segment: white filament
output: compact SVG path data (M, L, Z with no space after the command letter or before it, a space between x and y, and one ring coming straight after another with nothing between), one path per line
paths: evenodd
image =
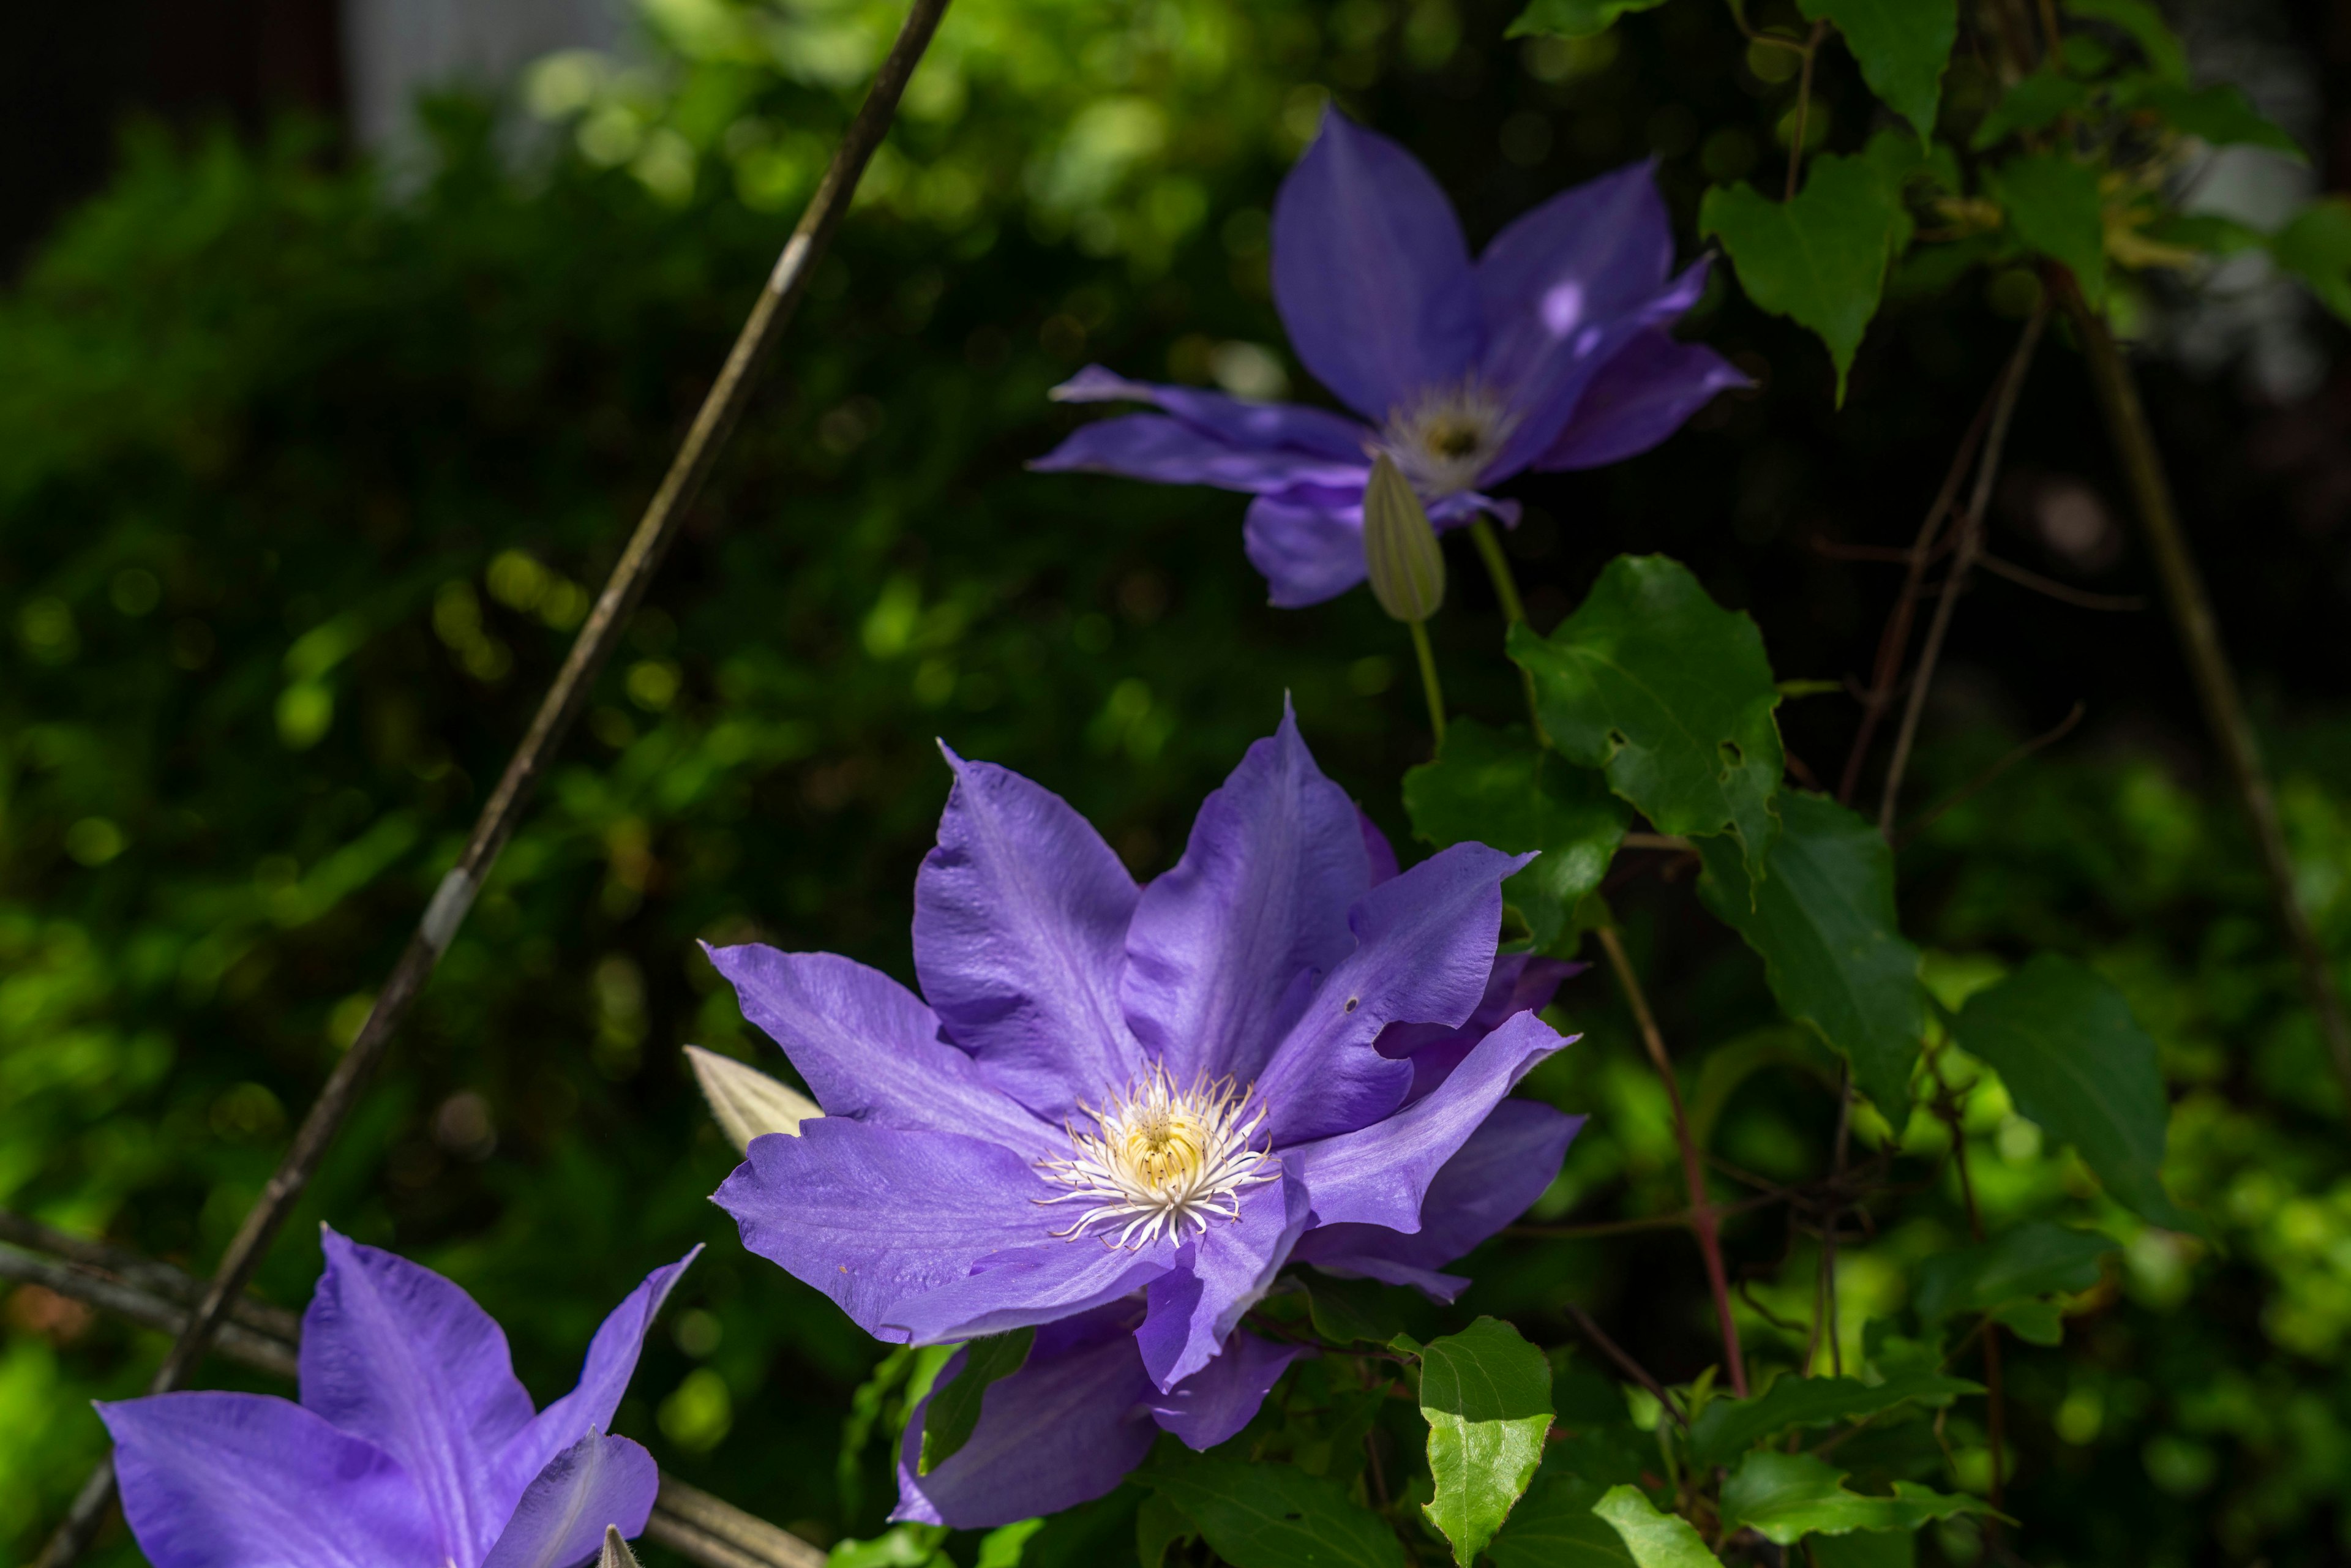
M1073 1153L1067 1158L1039 1161L1048 1178L1072 1189L1044 1203L1084 1202L1090 1206L1060 1237L1081 1236L1098 1223L1122 1227L1114 1243L1120 1247L1181 1239L1186 1227L1204 1233L1212 1218L1238 1219L1238 1195L1245 1187L1277 1178L1279 1165L1259 1141L1267 1109L1229 1078L1211 1082L1204 1077L1180 1090L1163 1066L1155 1065L1147 1076L1129 1086L1108 1109L1080 1106L1094 1125L1092 1133L1068 1127Z
M1471 488L1498 455L1518 420L1508 410L1503 399L1472 377L1457 383L1426 390L1416 402L1391 410L1374 454L1387 454L1420 495L1434 498Z

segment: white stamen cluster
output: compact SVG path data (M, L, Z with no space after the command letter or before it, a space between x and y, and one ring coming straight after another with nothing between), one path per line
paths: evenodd
M1229 1078L1210 1082L1204 1077L1180 1090L1164 1067L1155 1065L1148 1075L1130 1086L1106 1109L1080 1106L1094 1124L1092 1133L1068 1126L1073 1153L1067 1158L1039 1161L1048 1178L1072 1189L1044 1203L1084 1202L1090 1205L1072 1225L1053 1234L1065 1238L1082 1235L1099 1222L1122 1227L1114 1243L1121 1248L1181 1239L1186 1226L1204 1233L1212 1218L1238 1219L1238 1193L1279 1176L1279 1166L1260 1139L1267 1109Z
M1416 403L1392 409L1373 454L1386 453L1419 494L1433 498L1469 489L1497 455L1517 422L1501 398L1472 377L1460 382L1426 390Z

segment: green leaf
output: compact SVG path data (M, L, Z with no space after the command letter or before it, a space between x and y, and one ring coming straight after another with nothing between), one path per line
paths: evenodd
M1405 1558L1396 1537L1379 1518L1355 1504L1340 1483L1291 1467L1195 1455L1179 1449L1138 1473L1136 1479L1177 1506L1194 1523L1213 1552L1235 1568L1405 1568Z
M1842 405L1850 365L1880 301L1889 263L1907 244L1912 227L1902 200L1901 181L1883 157L1823 154L1813 160L1802 188L1792 202L1772 202L1747 185L1710 188L1700 203L1699 235L1720 238L1746 293L1761 308L1789 318L1820 336L1831 355L1836 372L1836 401Z
M2089 88L2074 78L2045 68L2018 81L1984 117L1970 138L1970 148L1980 152L2015 132L2039 131L2053 122L2064 111L2085 109L2089 101Z
M2166 79L2185 83L2189 76L2185 50L2157 6L2145 0L2067 0L2066 10L2075 17L2105 22L2121 29L2137 44L2150 69Z
M1958 34L1958 0L1798 0L1806 20L1830 20L1839 29L1872 92L1912 124L1922 142L1932 136L1943 75Z
M1361 1343L1388 1345L1405 1332L1405 1322L1398 1303L1402 1291L1369 1280L1353 1280L1317 1273L1299 1276L1308 1293L1311 1321L1316 1332L1327 1341L1341 1345Z
M2100 1259L2118 1249L2114 1239L2101 1233L2078 1230L2043 1221L2023 1224L1986 1242L1927 1258L1916 1269L1913 1300L1922 1322L1930 1324L1957 1313L1993 1311L2012 1302L2061 1292L2076 1293L2096 1285L2101 1274Z
M1548 1465L1492 1542L1489 1553L1494 1568L1636 1568L1635 1562L1617 1531L1592 1511L1603 1493L1601 1483Z
M983 1397L990 1385L1018 1371L1024 1364L1034 1339L1034 1327L1025 1327L1004 1334L988 1336L968 1343L961 1368L945 1386L935 1389L926 1410L918 1460L918 1474L928 1474L966 1445L977 1423Z
M2004 208L2011 229L2022 245L2069 267L2086 299L2095 306L2103 300L2105 286L2105 241L2103 201L2097 171L2061 153L2032 153L2014 156L1988 173L1990 193Z
M1139 1568L1161 1568L1171 1547L1196 1541L1199 1531L1181 1509L1163 1495L1154 1492L1144 1500L1135 1515L1135 1541Z
M1787 1016L1813 1029L1852 1063L1859 1088L1898 1126L1909 1101L1908 1084L1922 1035L1923 995L1917 980L1920 953L1898 933L1891 851L1875 827L1827 797L1791 790L1778 797L1779 832L1770 847L1761 883L1751 884L1740 857L1718 841L1698 842L1705 867L1699 893L1709 909L1737 930L1765 961L1767 984Z
M1505 31L1506 39L1531 36L1552 36L1572 38L1592 36L1608 29L1621 16L1650 10L1663 4L1665 0L1532 0Z
M1990 1314L1992 1319L2007 1327L2021 1339L2038 1345L2054 1346L2063 1343L2063 1318L2053 1302L2035 1300L2011 1302L1993 1310Z
M1452 1545L1458 1563L1468 1565L1485 1549L1532 1479L1542 1458L1546 1434L1552 1423L1551 1367L1545 1356L1509 1324L1482 1315L1463 1332L1429 1342L1421 1352L1420 1406L1429 1427L1427 1450L1436 1490L1424 1511Z
M1785 761L1773 712L1779 700L1758 629L1748 616L1716 606L1687 569L1666 558L1624 556L1611 561L1582 606L1545 639L1522 623L1510 628L1509 653L1533 678L1544 726L1561 753L1584 767L1604 768L1612 790L1644 812L1661 831L1703 838L1729 831L1739 838L1750 874L1759 874L1776 825L1771 804Z
M2168 214L2143 225L2140 231L2147 240L2222 256L2262 247L2270 243L2269 236L2245 224L2220 214Z
M1692 1427L1689 1448L1693 1462L1703 1467L1725 1463L1759 1441L1799 1427L1816 1427L1875 1416L1913 1400L1934 1406L1948 1404L1952 1397L1983 1392L1976 1384L1928 1372L1915 1371L1898 1375L1873 1386L1852 1378L1782 1376L1763 1395L1744 1400L1719 1397L1708 1403Z
M1927 1488L1897 1480L1892 1497L1865 1496L1844 1489L1845 1474L1810 1454L1790 1454L1766 1449L1751 1453L1723 1484L1720 1503L1724 1531L1745 1527L1784 1547L1809 1534L1841 1534L1855 1531L1912 1531L1929 1521L1962 1513L1988 1511L1982 1502L1970 1497L1938 1494Z
M2069 958L2043 953L1996 985L1970 998L1953 1026L1958 1045L1998 1071L2019 1112L2055 1138L2074 1145L2111 1196L2153 1223L2179 1230L2196 1230L2199 1224L2176 1207L2160 1181L2169 1111L2154 1040L2138 1026L2120 991L2097 973Z
M1917 1533L1907 1531L1856 1531L1839 1536L1822 1536L1807 1544L1813 1568L1916 1568Z
M2280 267L2302 279L2324 305L2340 319L2351 323L2351 202L2338 195L2312 202L2270 240L2272 256Z
M1639 1568L1720 1568L1720 1563L1688 1521L1675 1514L1660 1513L1638 1487L1619 1484L1606 1492L1592 1511L1614 1528Z
M1007 1524L988 1531L980 1541L975 1568L1022 1568L1025 1551L1030 1540L1041 1531L1047 1521L1040 1517Z
M1541 858L1503 883L1505 899L1522 913L1537 948L1548 950L1569 930L1576 904L1598 887L1621 841L1629 814L1597 771L1573 766L1557 753L1536 745L1523 726L1497 730L1466 716L1450 722L1437 760L1408 770L1403 783L1404 803L1417 835L1438 847L1470 840L1510 852L1541 851Z
M2198 138L2213 146L2256 145L2284 154L2299 162L2307 162L2307 155L2290 135L2258 111L2237 86L2220 83L2197 89L2178 82L2156 80L2126 94L2126 102L2154 110L2177 131Z

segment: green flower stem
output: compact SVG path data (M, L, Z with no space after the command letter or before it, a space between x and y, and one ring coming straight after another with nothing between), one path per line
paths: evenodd
M1507 624L1526 624L1527 617L1514 575L1498 535L1486 517L1479 514L1469 524L1471 537L1493 582ZM1539 745L1549 745L1540 716L1532 674L1522 668L1520 672L1533 735Z
M1424 620L1412 620L1407 622L1422 678L1435 742L1439 748L1443 746L1446 731L1445 703L1431 644Z

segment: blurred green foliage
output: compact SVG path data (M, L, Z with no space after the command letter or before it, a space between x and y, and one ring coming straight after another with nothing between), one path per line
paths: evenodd
M906 973L914 862L947 784L928 737L999 760L1070 796L1146 874L1179 848L1192 809L1290 694L1324 766L1402 841L1395 779L1424 758L1415 694L1394 632L1364 598L1278 614L1239 555L1238 502L1020 470L1071 419L1044 390L1084 361L1266 393L1299 381L1266 297L1265 208L1332 88L1427 151L1480 232L1569 180L1655 149L1687 242L1698 192L1757 158L1782 110L1735 37L1684 19L1685 7L1593 40L1504 43L1494 8L1381 2L961 0L908 98L908 117L578 734L262 1279L298 1305L318 1269L311 1225L402 1249L479 1294L510 1330L525 1378L559 1387L609 1301L693 1240L711 1241L622 1407L664 1467L819 1539L874 1535L914 1358L886 1360L826 1302L747 1256L705 1199L733 1156L706 1121L676 1052L763 1051L694 944L756 936ZM474 104L433 106L434 174L390 192L297 128L263 149L134 140L114 185L59 233L0 308L0 1204L204 1267L349 1039L665 460L892 24L893 7L657 0L635 66L571 56L522 85L546 131L518 156ZM2094 1223L2125 1243L2063 1342L2009 1360L2013 1462L2032 1561L2301 1563L2351 1552L2351 1161L2340 1108L2226 800L2127 732L2037 758L1938 820L1903 853L1907 933L1928 949L1928 979L1948 1008L2028 950L2073 954L2121 984L2162 1050L2175 1095L2171 1192L2211 1225L2210 1246L2139 1222L2043 1145L1989 1075L1967 1097L1978 1194L1995 1219ZM1811 506L1832 472L1861 493L1910 497L1983 384L1972 360L1986 308L1972 298L1910 306L1900 351L1932 372L1819 428L1826 371L1788 354L1787 385L1701 420L1676 446L1537 493L1515 547L1547 627L1616 547L1672 548L1760 620L1783 677L1861 667L1885 585L1822 576L1768 511ZM1833 1067L1777 1018L1758 961L1698 911L1687 877L1613 893L1649 971L1709 1145L1767 1182L1819 1175ZM85 1402L142 1385L157 1338L20 1290L0 1350L0 1542L26 1552L102 1448ZM1466 1307L1568 1339L1581 1302L1669 1379L1709 1361L1706 1302L1686 1240L1508 1240L1473 1261ZM1586 1033L1527 1087L1593 1119L1537 1219L1599 1220L1676 1206L1664 1097L1611 993L1570 988L1562 1021ZM2310 722L2278 740L2306 892L2337 952L2351 949L2351 736ZM1917 1261L1966 1239L1955 1190L1840 1254L1841 1354L1856 1365L1902 1305ZM1733 1224L1760 1365L1802 1360L1813 1243L1771 1218ZM2019 639L2125 713L2163 706L2129 643L2036 608ZM1457 705L1511 718L1517 684L1474 588L1436 629ZM2017 708L1956 709L1928 749L1917 800L1970 779L2026 728ZM1817 767L1850 732L1839 698L1809 698L1786 721ZM1915 1474L1925 1427L1890 1428L1840 1461ZM1710 334L1774 364L1778 329L1727 307ZM1942 1434L1963 1477L1988 1479L1984 1432L1965 1408ZM1926 1115L1863 1140L1932 1154L1949 1130ZM1850 147L1865 129L1823 70L1822 120ZM1699 141L1724 102L1749 104L1746 140ZM1928 1553L1971 1561L1973 1526L1930 1529Z

